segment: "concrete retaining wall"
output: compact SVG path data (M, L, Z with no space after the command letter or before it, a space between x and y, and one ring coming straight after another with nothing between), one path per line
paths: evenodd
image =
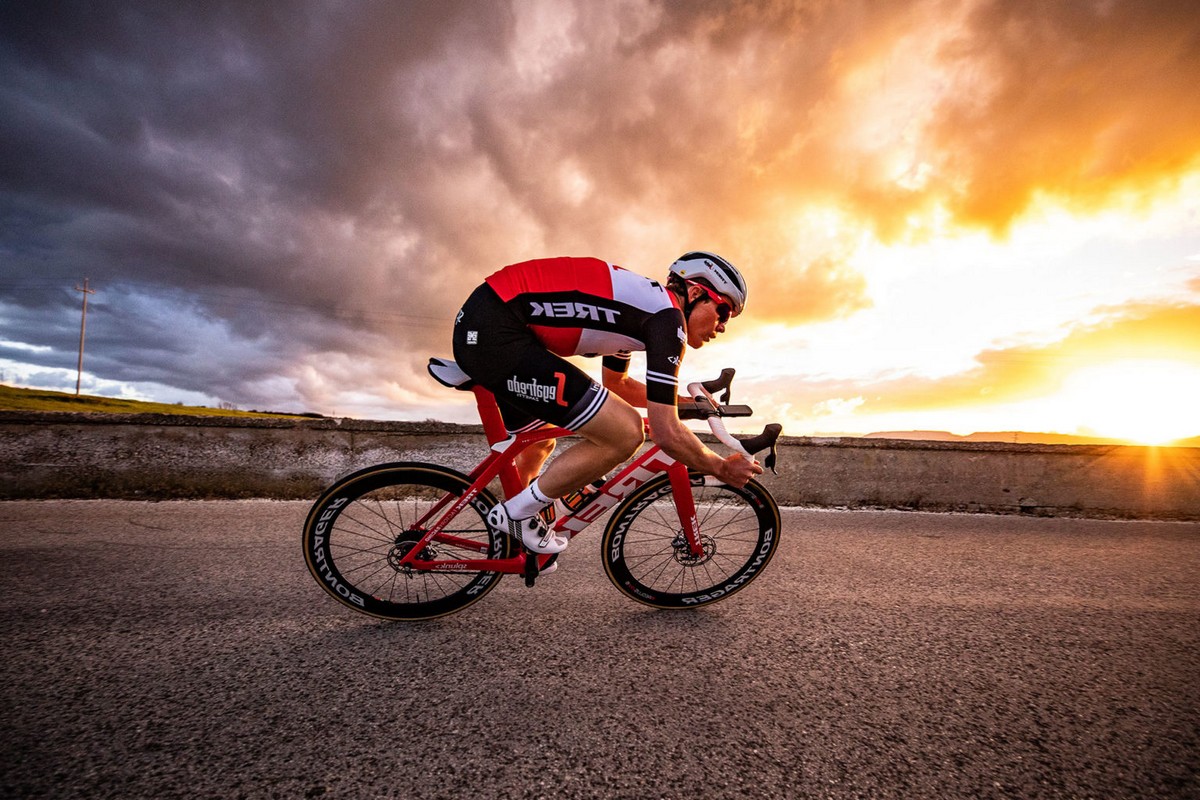
M230 497L312 498L338 475L376 463L407 460L442 463L466 471L481 458L486 446L480 426L353 421L0 412L0 499L53 498L133 498L152 499ZM956 511L1200 520L1200 448L954 443L784 437L780 445L779 474L763 478L781 504Z

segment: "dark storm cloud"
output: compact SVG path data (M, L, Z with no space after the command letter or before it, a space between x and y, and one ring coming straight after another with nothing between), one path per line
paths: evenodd
M421 161L408 121L389 102L407 67L441 51L447 37L466 31L481 56L505 25L476 18L459 25L456 5L442 2L340 6L285 4L7 4L2 13L0 134L5 313L0 338L55 348L47 362L60 366L76 337L62 321L78 313L78 295L59 289L87 274L103 293L94 304L94 371L111 380L164 380L174 386L237 398L262 374L254 346L270 338L276 370L311 353L347 348L351 330L396 328L410 340L434 342L411 322L431 319L431 303L445 316L451 301L440 301L434 264L381 263L380 240L409 215L389 186L403 180L404 160ZM200 356L226 338L244 342L242 353L229 344L229 366L214 375ZM161 291L165 301L132 309L132 301ZM171 299L181 288L191 299L182 305ZM211 324L192 327L193 314ZM192 336L171 337L182 325Z

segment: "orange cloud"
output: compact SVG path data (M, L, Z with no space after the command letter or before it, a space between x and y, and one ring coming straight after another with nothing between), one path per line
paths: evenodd
M938 156L938 189L961 220L1003 230L1041 191L1082 209L1096 209L1118 192L1149 192L1196 166L1200 151L1200 94L1195 87L1200 71L1200 19L1194 3L1165 0L1143 2L1049 3L1036 0L993 0L977 5L962 36L944 49L943 66L950 74L976 71L978 80L944 99L929 132L929 146Z
M1045 346L1027 346L980 353L978 369L946 378L934 380L906 378L862 389L864 401L860 411L869 414L988 405L1029 399L1053 394L1073 372L1094 365L1123 360L1158 360L1200 363L1200 305L1163 307L1139 306L1109 310L1110 316L1104 323L1078 328L1059 342Z

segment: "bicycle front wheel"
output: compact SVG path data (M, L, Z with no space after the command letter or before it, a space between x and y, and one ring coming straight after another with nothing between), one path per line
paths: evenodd
M392 621L427 619L455 612L479 600L499 583L501 573L418 570L398 563L425 535L427 527L470 487L471 481L459 472L432 464L396 463L367 468L342 479L326 490L313 506L303 528L303 547L308 570L328 594L350 609ZM485 488L443 530L453 540L430 542L419 556L426 560L507 558L509 554L509 537L491 531L484 519L497 500Z
M627 497L613 514L602 538L603 558L608 577L617 589L633 600L661 609L697 608L726 598L747 586L767 566L779 543L780 512L768 490L753 479L741 490L699 473L689 473L703 550L699 557L691 553L684 536L668 475L658 476Z

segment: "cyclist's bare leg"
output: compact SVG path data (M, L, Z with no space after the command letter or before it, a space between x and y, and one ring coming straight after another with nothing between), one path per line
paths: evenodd
M522 486L527 486L537 477L543 465L555 448L555 440L551 439L532 444L515 457L514 464L520 478Z
M557 457L537 481L542 491L548 497L560 497L601 477L631 456L644 442L643 420L637 410L615 394L610 393L597 415L577 432L583 438Z

